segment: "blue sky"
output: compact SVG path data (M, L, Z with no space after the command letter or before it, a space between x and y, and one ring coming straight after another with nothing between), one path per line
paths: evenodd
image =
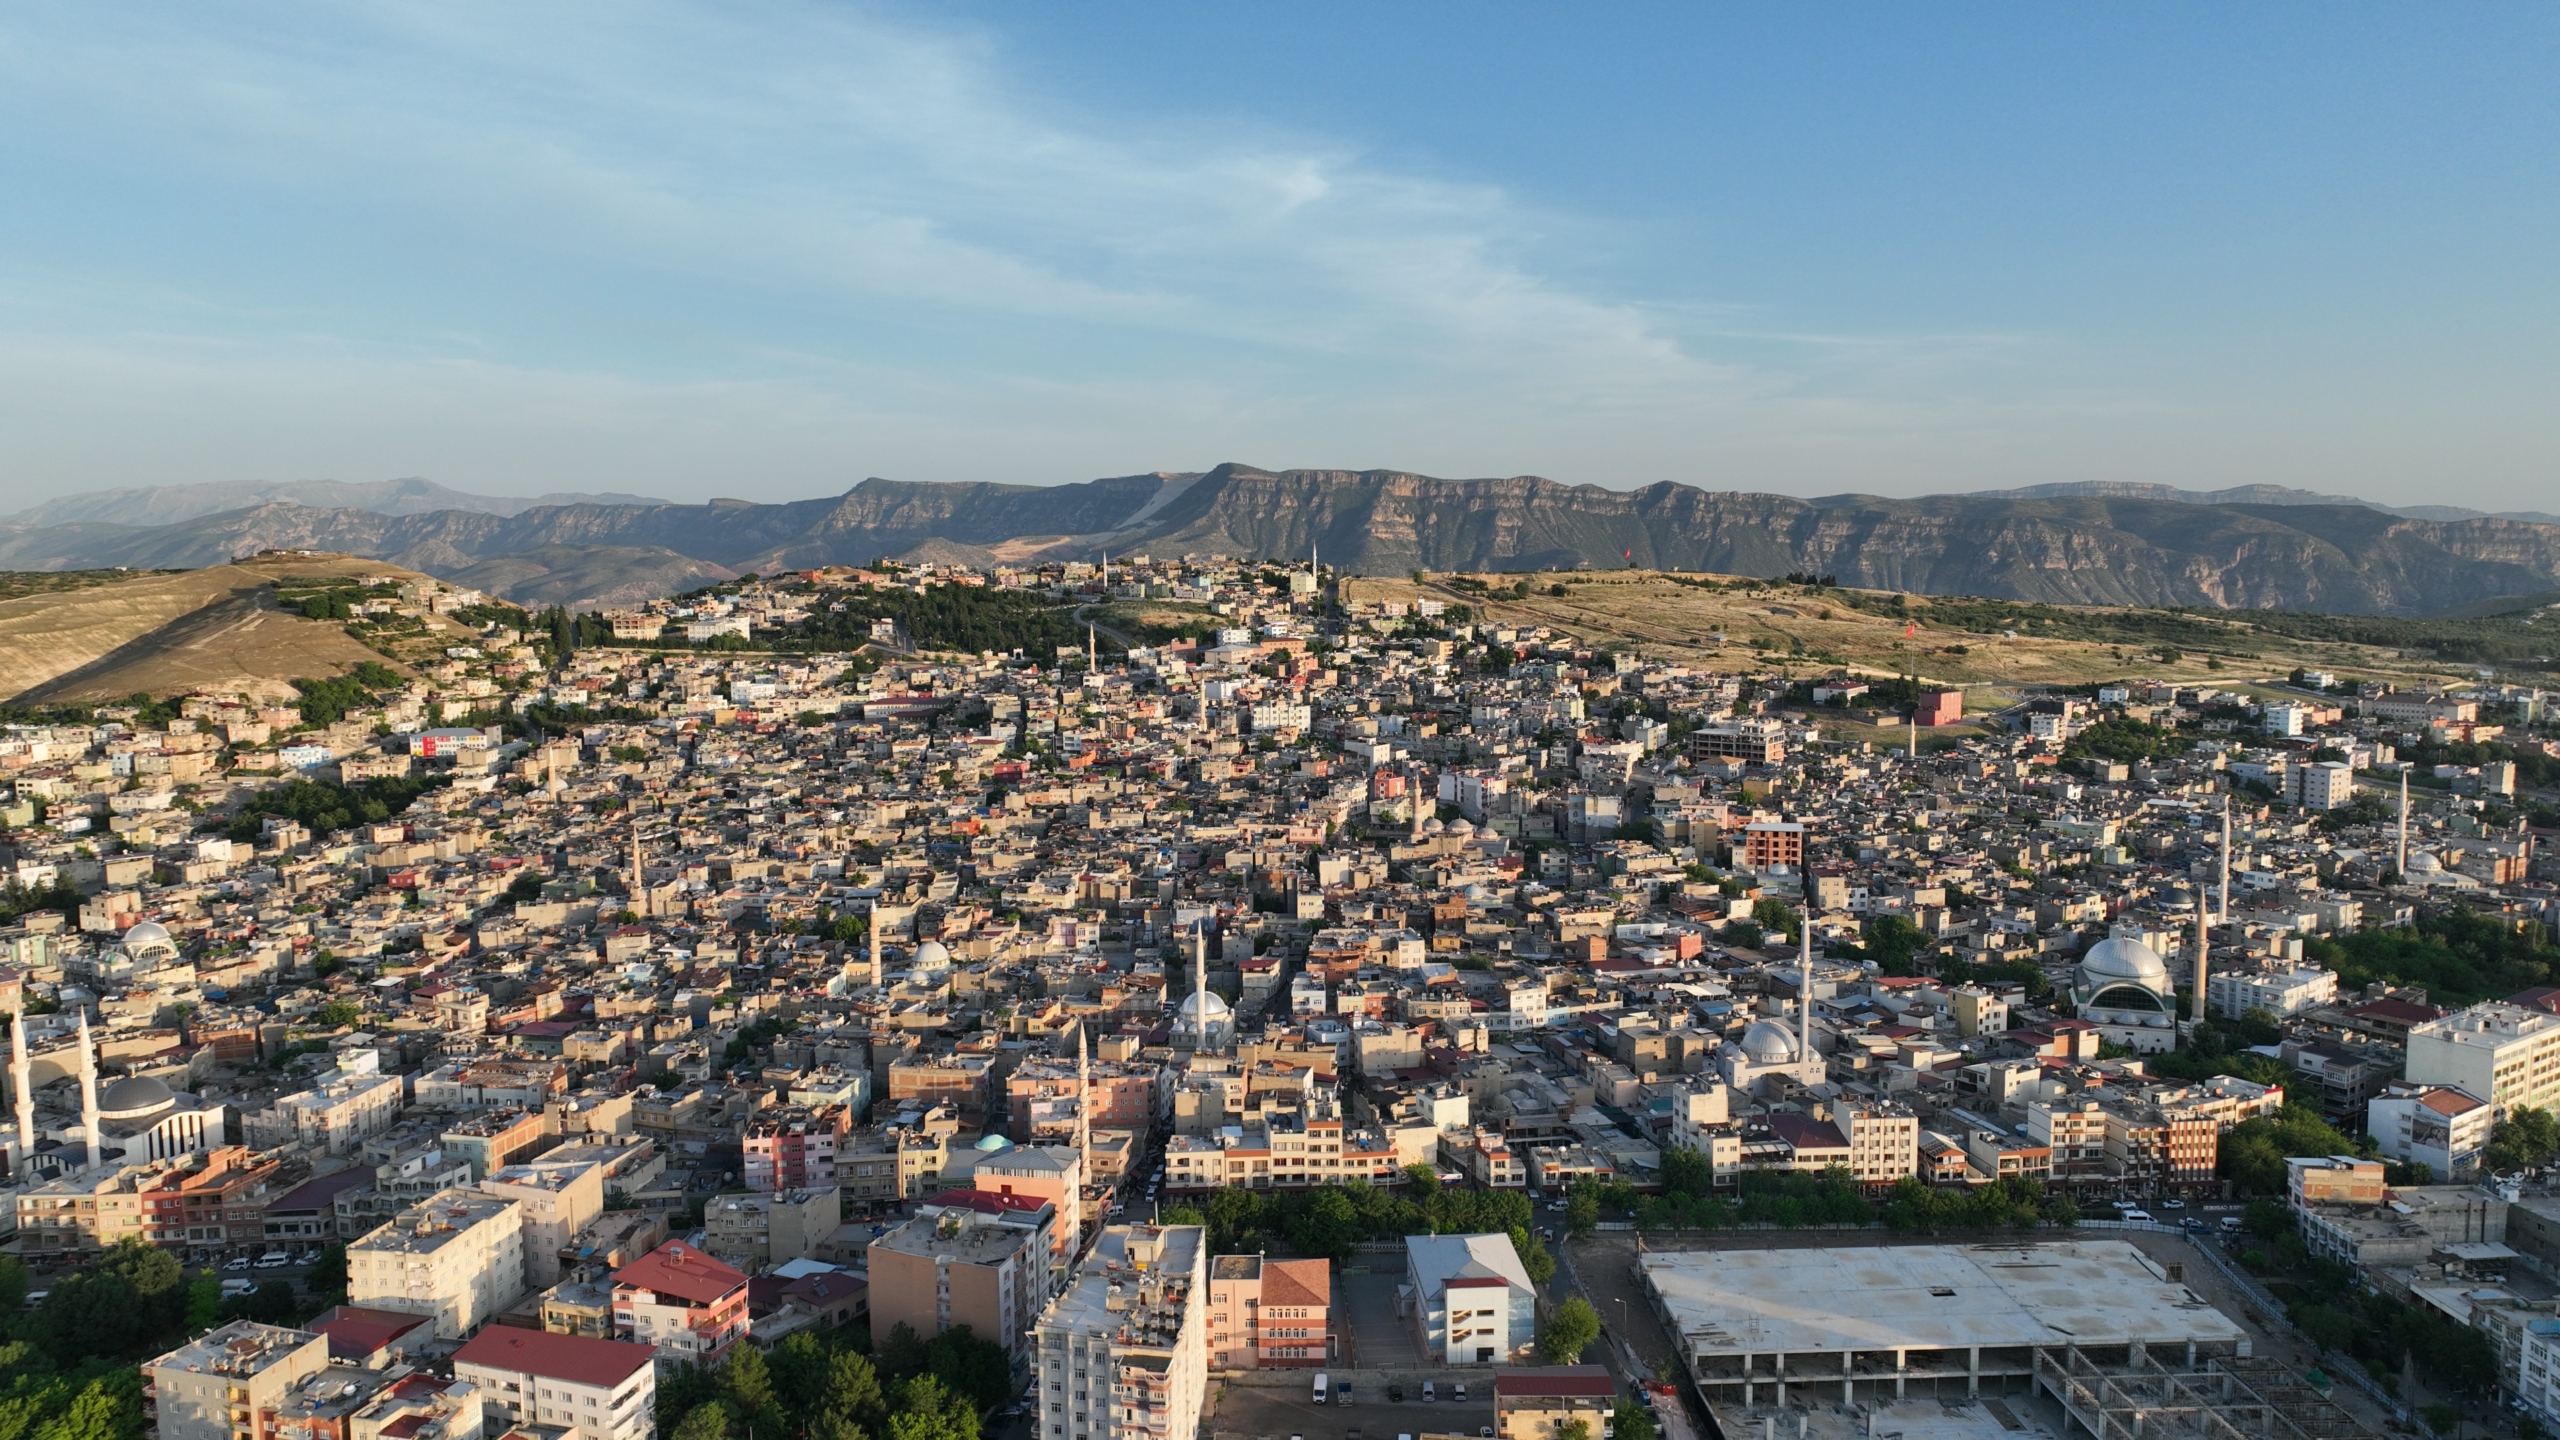
M2291 484L2397 501L2559 509L2560 12L2545 6L1728 6L683 3L435 4L13 4L0 20L0 473L23 500L109 485L411 475L497 494L580 488L775 500L838 491L865 476L1044 483L1232 460L1786 491L1905 494L2082 479Z

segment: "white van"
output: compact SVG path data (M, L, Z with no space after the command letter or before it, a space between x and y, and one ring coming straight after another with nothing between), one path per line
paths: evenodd
M2119 1218L2124 1221L2131 1222L2156 1223L2153 1216L2146 1211L2138 1208L2126 1208L2121 1211Z
M1328 1404L1328 1376L1319 1372L1313 1379L1313 1403L1320 1405Z

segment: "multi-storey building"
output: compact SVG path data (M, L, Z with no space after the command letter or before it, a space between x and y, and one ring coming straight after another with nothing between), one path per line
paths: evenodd
M242 1116L243 1139L254 1148L269 1149L297 1143L309 1150L333 1156L346 1155L364 1139L394 1125L406 1100L405 1083L398 1074L340 1072L302 1091L278 1099L271 1107Z
M440 1339L460 1339L512 1304L525 1292L523 1203L510 1198L457 1189L437 1193L350 1245L347 1254L351 1304L430 1316Z
M2098 1177L2106 1173L2106 1122L2103 1108L2095 1099L2070 1098L2030 1102L2026 1109L2026 1136L2033 1144L2050 1150L2052 1179L2067 1180Z
M480 1386L484 1407L516 1426L561 1426L571 1431L563 1440L649 1440L654 1433L655 1351L645 1344L505 1326L490 1326L453 1354L453 1374Z
M1209 1259L1204 1226L1110 1226L1104 1230L1067 1289L1037 1321L1034 1343L1041 1440L1197 1440L1205 1395L1208 1326L1205 1311Z
M2393 1084L2368 1104L2366 1130L2385 1159L2427 1164L2438 1179L2467 1180L2476 1174L2494 1128L2494 1109L2455 1086Z
M745 1273L682 1241L673 1241L612 1274L615 1336L654 1346L661 1358L673 1363L713 1364L748 1330L748 1282Z
M706 1204L704 1215L704 1248L742 1270L760 1274L792 1261L814 1257L820 1248L831 1243L842 1223L841 1193L832 1186L821 1189L719 1195Z
M279 1162L261 1161L246 1147L231 1146L195 1156L71 1174L19 1192L15 1204L19 1244L31 1254L93 1253L131 1237L159 1248L205 1257L264 1241L266 1210Z
M2500 1118L2519 1108L2551 1109L2560 1099L2560 1014L2504 1002L2485 1002L2409 1030L2404 1077L2412 1084L2453 1086L2487 1102Z
M476 1181L534 1154L547 1139L544 1113L539 1107L529 1110L496 1110L460 1119L438 1137L446 1154L468 1162Z
M1081 1194L1086 1180L1085 1155L1067 1145L1003 1150L980 1161L973 1177L975 1189L1047 1200L1057 1208L1051 1256L1052 1290L1063 1287L1067 1269L1081 1245L1084 1214Z
M1165 1149L1166 1189L1179 1191L1227 1188L1294 1188L1360 1178L1372 1184L1400 1185L1404 1162L1391 1139L1379 1131L1350 1129L1338 1118L1321 1114L1311 1117L1299 1112L1269 1112L1263 1124L1238 1126L1213 1136L1169 1136Z
M329 1365L329 1342L325 1337L303 1330L257 1324L243 1320L213 1330L146 1365L156 1401L158 1431L163 1440L270 1440L264 1417L298 1384Z
M1526 1355L1535 1337L1536 1291L1507 1235L1407 1236L1407 1284L1411 1319L1425 1354L1432 1362L1456 1365L1505 1365Z
M2208 1115L2134 1102L2105 1105L2103 1147L2107 1173L2118 1181L2139 1186L2182 1186L2209 1183L2215 1176L2221 1125Z
M1330 1327L1330 1262L1321 1259L1271 1260L1258 1255L1231 1255L1212 1258L1209 1279L1209 1366L1219 1369L1280 1368L1320 1368L1334 1355Z
M873 1240L867 1248L872 1324L881 1335L903 1322L925 1339L965 1324L979 1337L999 1341L1020 1359L1028 1329L1049 1297L1056 1206L1040 1197L955 1189L921 1204L917 1217Z
M558 1282L562 1272L560 1254L573 1235L604 1211L606 1165L596 1161L547 1162L539 1160L499 1168L478 1184L484 1193L521 1202L525 1280L529 1288L542 1289Z
M1608 1432L1608 1417L1617 1402L1617 1384L1607 1367L1598 1364L1555 1367L1526 1367L1501 1371L1495 1377L1496 1434L1503 1440L1561 1440L1570 1425L1580 1424L1585 1435L1602 1435Z
M744 1182L751 1191L830 1189L838 1184L838 1154L851 1128L851 1110L844 1105L826 1104L814 1106L791 1105L761 1112L748 1122L741 1144Z

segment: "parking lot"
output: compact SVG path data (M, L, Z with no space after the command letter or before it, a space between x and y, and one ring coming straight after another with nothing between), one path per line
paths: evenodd
M1355 1378L1353 1404L1313 1404L1310 1372L1307 1383L1277 1387L1260 1384L1227 1386L1212 1410L1207 1427L1215 1436L1243 1440L1394 1440L1396 1436L1429 1433L1477 1434L1494 1423L1491 1371L1466 1377L1469 1399L1463 1404L1451 1400L1451 1382L1442 1375L1431 1376L1441 1398L1432 1404L1420 1401L1419 1381L1405 1381L1405 1401L1390 1401L1385 1381ZM1330 1372L1337 1385L1346 1372Z
M1343 1273L1336 1276L1350 1330L1341 1358L1346 1368L1388 1371L1418 1370L1424 1362L1411 1328L1394 1314L1394 1294L1401 1277L1393 1273Z

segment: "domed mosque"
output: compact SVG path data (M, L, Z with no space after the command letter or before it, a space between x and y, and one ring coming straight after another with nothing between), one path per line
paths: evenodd
M101 1087L94 1041L83 1012L78 1033L81 1116L77 1126L44 1125L40 1128L63 1148L54 1152L72 1163L127 1165L204 1153L223 1139L226 1107L174 1089L156 1077L133 1074ZM17 1102L18 1154L32 1156L38 1151L39 1128L33 1103L32 1066L22 1015L13 1017L11 1083Z
M1761 1019L1750 1024L1737 1042L1720 1047L1715 1058L1726 1084L1747 1092L1760 1093L1774 1077L1808 1087L1824 1083L1827 1078L1827 1060L1813 1044L1810 1021L1812 979L1811 926L1803 927L1803 944L1795 1031L1773 1019Z
M1207 986L1206 979L1206 924L1195 934L1195 979L1192 993L1183 1000L1178 1010L1173 1039L1177 1048L1188 1048L1203 1054L1222 1053L1233 1047L1235 1024L1231 1005Z
M2079 1017L2097 1026L2104 1040L2142 1052L2174 1050L2178 1036L2175 986L2165 961L2147 943L2116 933L2090 948L2075 967L2069 997Z

